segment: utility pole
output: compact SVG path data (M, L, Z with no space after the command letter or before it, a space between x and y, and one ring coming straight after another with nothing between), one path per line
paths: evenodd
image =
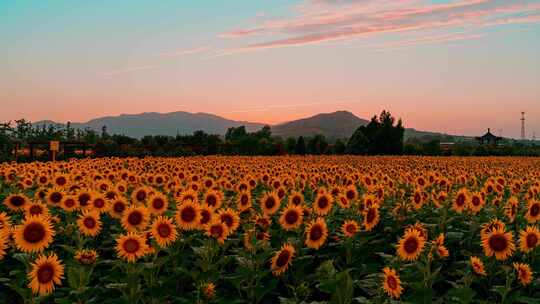
M524 140L526 139L525 124L525 112L521 112L521 139Z

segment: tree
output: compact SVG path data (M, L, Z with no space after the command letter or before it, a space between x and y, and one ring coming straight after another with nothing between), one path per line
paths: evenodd
M313 154L318 155L322 154L325 152L328 145L324 136L322 135L317 135L309 139L307 146L307 151L309 154Z
M296 139L292 137L288 137L285 144L285 149L288 154L293 154L295 153Z
M295 150L295 154L301 155L305 155L306 153L306 146L305 141L303 137L304 136L300 136L296 142Z
M364 135L363 127L359 127L353 134L349 140L346 147L346 153L349 154L357 155L366 154L368 151L368 146L369 142L368 138Z
M345 153L346 147L342 140L339 139L338 138L333 146L332 153L340 155Z

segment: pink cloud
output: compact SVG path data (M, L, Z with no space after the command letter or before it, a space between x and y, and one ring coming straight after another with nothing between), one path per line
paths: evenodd
M179 56L196 54L205 52L211 49L208 47L198 47L196 48L187 49L175 50L177 51L163 52L159 54L159 55L163 57L174 57Z
M279 35L283 38L255 43L227 50L221 54L228 54L263 49L305 45L335 40L352 39L368 35L376 35L391 32L419 31L446 28L469 28L519 23L540 22L537 17L526 17L520 16L526 13L540 13L540 4L529 1L483 0L463 0L442 4L435 4L424 1L406 0L401 1L373 0L358 1L336 0L312 0L295 7L296 15L290 18L285 18L262 22L259 26L231 31L221 36L239 38L255 34L262 35Z
M140 71L154 69L158 67L157 65L144 65L142 66L138 66L128 67L120 69L110 71L103 73L103 76L108 77L114 76L120 74L130 73Z

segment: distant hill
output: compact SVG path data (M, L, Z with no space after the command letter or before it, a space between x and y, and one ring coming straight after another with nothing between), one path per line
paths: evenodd
M231 127L236 127L244 125L248 131L254 131L262 128L264 124L230 120L212 114L202 113L192 113L180 111L179 112L163 113L157 113L153 112L138 114L124 114L117 116L111 116L98 118L82 123L76 123L72 122L71 126L76 129L82 129L89 128L97 131L101 131L102 126L106 126L109 134L123 134L132 137L140 138L146 135L165 135L174 136L178 134L190 134L198 130L203 130L208 133L224 135L227 129ZM33 123L35 125L52 124L59 125L58 123L47 121L41 121Z
M272 126L272 133L284 137L295 137L302 136L307 137L321 134L330 139L345 138L349 138L356 129L361 126L366 125L369 121L362 119L347 111L339 111L331 113L326 113L318 114L314 116L302 119L292 121Z
M232 120L208 113L192 113L179 111L168 113L157 113L153 112L138 114L124 114L117 116L110 116L93 119L87 122L72 122L71 127L77 129L90 129L100 132L102 127L106 125L108 134L123 134L131 137L140 138L146 135L165 135L174 136L178 134L190 134L198 130L202 130L210 134L224 135L229 127L245 126L248 131L255 131L260 129L266 124ZM358 117L347 111L338 111L330 113L322 113L309 117L271 126L272 134L284 137L296 137L301 136L308 137L321 134L331 141L338 139L348 139L358 127L365 125L370 121ZM419 131L408 127L405 131L405 139L414 138L422 139L435 138L448 140L451 136L439 133ZM65 126L63 124L48 120L44 120L32 123L38 126L46 125Z

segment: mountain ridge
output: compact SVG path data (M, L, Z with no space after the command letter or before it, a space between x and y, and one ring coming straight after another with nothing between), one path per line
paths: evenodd
M161 135L174 136L178 134L190 134L198 130L202 130L206 133L224 135L229 127L245 126L248 132L256 131L266 125L270 126L273 135L284 137L296 137L301 136L308 137L321 134L331 140L349 138L358 127L368 124L368 120L359 117L349 111L340 110L334 112L320 113L307 117L272 125L254 122L232 120L211 113L178 111L164 113L154 112L145 112L137 114L123 114L99 117L91 119L85 122L71 122L71 127L77 129L84 129L88 128L97 131L101 131L102 126L106 126L109 134L121 134L138 138L148 135ZM442 133L421 131L408 127L405 131L405 138L429 136L453 136ZM51 120L41 120L32 123L37 126L47 125L63 126L67 124L55 122Z

